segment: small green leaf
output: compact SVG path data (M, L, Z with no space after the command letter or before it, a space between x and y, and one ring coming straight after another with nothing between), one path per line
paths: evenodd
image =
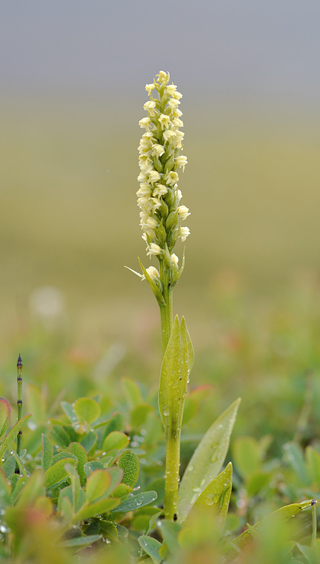
M5 475L3 469L0 469L0 496L1 504L4 506L8 505L10 502L11 491L11 487L7 480Z
M110 498L108 499L104 499L94 502L89 505L87 501L81 508L75 516L73 520L73 523L94 517L105 513L109 513L110 511L115 509L119 504L120 500L116 498Z
M72 454L65 450L64 450L53 456L52 461L52 465L61 460L63 460L71 458L77 461L78 463L78 460L76 456Z
M123 476L123 470L119 468L115 467L111 467L107 471L110 476L110 483L105 495L109 495L113 494L115 490L118 486L120 483Z
M57 425L53 425L51 432L51 435L55 443L59 446L63 448L67 448L71 441L69 433L65 430L63 426Z
M68 477L68 472L65 468L66 463L70 464L75 467L77 464L77 459L72 458L66 458L58 461L45 472L45 484L46 488L50 488L54 486Z
M32 414L28 414L21 418L7 434L4 439L0 447L0 465L4 454L5 454L6 450L10 447L12 443L15 439L19 432L27 421L30 419L31 415Z
M71 549L76 549L78 548L79 550L87 547L93 544L102 538L102 536L100 535L91 535L89 536L82 536L74 538L61 542L60 545L61 547Z
M100 498L104 497L105 493L110 485L111 479L109 473L105 470L101 470L97 469L89 477L87 481L86 490L86 499L88 503L91 503L100 500Z
M42 470L36 470L29 479L21 491L16 507L25 508L31 506L36 500L40 496L45 495L44 480L44 476Z
M0 437L5 433L10 422L11 412L11 408L10 404L6 398L0 397Z
M217 475L224 461L228 449L230 437L240 400L238 399L214 422L202 439L191 459L183 476L179 490L178 505L178 517L180 522L184 521L188 515L192 506L204 490Z
M105 469L104 465L101 461L95 460L88 462L84 465L84 471L87 478L89 477L91 473L92 473L98 469L104 470Z
M159 406L161 418L164 428L172 427L173 421L175 429L180 430L182 423L185 396L187 391L187 385L193 362L193 349L191 341L184 318L182 318L180 327L178 318L176 315L170 337L163 359L160 378L159 399Z
M53 453L53 448L50 440L47 435L43 434L42 435L42 467L44 471L48 470L50 467L52 463Z
M84 469L84 467L87 462L87 453L84 447L80 443L76 442L72 442L68 447L68 452L74 455L78 459L77 470L79 474L81 481L81 485L85 485L84 484L86 480L86 475Z
M71 422L72 423L76 423L78 420L73 407L72 404L69 403L65 401L61 401L61 406L67 416Z
M97 434L95 431L91 430L80 442L80 443L85 449L88 454L90 454L95 450L97 442Z
M142 396L141 391L138 385L133 379L128 378L124 378L123 377L122 382L127 400L131 407L135 407L142 403Z
M156 492L152 491L142 492L135 495L130 496L125 500L116 508L116 512L124 513L138 509L144 506L149 504L157 498Z
M130 487L134 487L134 486L138 480L139 476L139 460L136 454L129 450L124 450L120 455L118 461L118 467L123 470L123 475L122 482L130 486Z
M73 406L74 411L76 415L80 421L86 421L87 423L91 423L97 419L100 415L101 411L99 404L95 400L85 397L77 399Z
M122 450L128 445L129 441L129 437L125 434L121 432L117 431L114 431L110 433L109 434L105 439L102 446L102 451L107 452L113 449Z
M65 468L69 475L71 482L71 499L73 506L75 512L79 510L85 500L85 495L83 491L80 487L80 478L78 473L76 469L72 465L66 464ZM64 488L65 491L69 488Z
M198 498L195 503L195 507L211 507L219 515L220 521L223 527L228 511L232 488L232 465L230 462L225 469L215 478L211 482L205 489Z
M155 282L150 276L140 260L140 258L138 258L140 266L144 276L152 290L160 306L161 305L166 305L162 294L160 290L160 289Z
M305 452L308 471L313 483L318 484L320 483L320 454L316 451L310 446L308 446Z
M12 455L10 455L3 464L3 466L2 468L4 472L6 477L8 478L14 474L15 472L16 464L15 457Z
M149 412L153 410L152 406L148 404L141 404L137 406L131 411L130 417L131 421L131 426L134 428L139 427L144 424L147 416Z
M236 469L243 478L245 478L249 476L253 473L259 470L261 465L260 460L260 447L257 441L252 437L246 436L237 438L233 443L232 450Z
M305 463L303 455L302 450L297 444L293 442L289 442L284 446L286 458L294 470L301 481L303 485L310 485L310 479Z
M155 539L151 537L145 536L147 535L143 535L138 538L138 541L141 547L150 557L154 563L159 564L161 563L162 559L159 554L159 548L161 547L161 543Z

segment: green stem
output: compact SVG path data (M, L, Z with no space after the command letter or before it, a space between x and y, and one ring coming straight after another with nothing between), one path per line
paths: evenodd
M317 517L316 504L317 504L316 500L313 500L311 504L312 508L312 535L311 546L314 547L315 547L315 545L317 537Z
M165 486L164 509L166 518L172 520L177 520L177 506L178 496L179 478L180 456L180 430L175 429L173 426L166 429L166 459L165 482Z
M166 459L165 482L165 494L164 503L165 517L172 520L176 519L179 479L180 453L180 430L178 431L175 423L172 419L172 414L169 414L170 423L166 430ZM162 357L164 356L170 336L173 324L173 293L170 281L170 270L164 267L163 261L160 261L160 279L162 283L165 305L160 305L161 327Z
M22 369L23 365L22 360L20 355L19 354L17 365L17 371L18 377L17 375L18 396L17 405L18 417L18 421L21 419L22 415ZM20 456L21 448L22 431L20 430L17 436L17 455Z
M160 261L160 278L163 288L163 296L165 301L165 305L160 305L161 327L162 358L164 356L165 352L170 336L172 328L173 322L173 295L172 288L170 284L170 271L163 266L163 261Z

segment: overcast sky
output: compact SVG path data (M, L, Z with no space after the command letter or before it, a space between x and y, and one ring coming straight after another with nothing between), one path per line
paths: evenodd
M317 106L320 92L320 0L161 0L157 2L150 0L1 0L0 5L0 71L2 91L5 95L102 95L141 95L141 85L151 81L153 76L162 69L170 72L173 80L182 92L210 99L280 101L306 106Z

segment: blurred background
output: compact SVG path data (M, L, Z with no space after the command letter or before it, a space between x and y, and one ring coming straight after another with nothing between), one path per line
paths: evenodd
M52 342L52 330L59 325L58 351L67 343L76 362L96 362L113 346L114 362L128 354L139 354L141 377L158 374L159 357L158 310L152 294L124 265L138 270L138 255L147 265L136 203L138 164L139 123L147 97L144 87L161 70L169 71L183 97L181 106L185 127L185 150L189 163L180 183L184 204L190 208L190 235L186 247L186 270L175 292L175 311L186 315L198 356L199 381L216 381L232 374L238 383L251 374L253 380L269 369L269 353L279 360L292 358L292 371L308 368L310 358L306 353L310 318L314 319L319 296L320 113L319 34L320 5L318 1L281 0L206 1L162 0L161 4L144 1L31 0L2 3L0 19L0 185L0 294L2 363L12 363L11 350L33 356L32 370L41 378L39 359ZM43 330L51 335L44 343L38 335ZM182 244L176 252L182 256Z

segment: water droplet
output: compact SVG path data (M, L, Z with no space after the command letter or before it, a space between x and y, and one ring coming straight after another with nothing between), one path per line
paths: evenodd
M206 497L206 504L211 506L212 504L213 506L214 500L214 495L212 494L208 494Z
M194 487L193 490L195 492L199 492L200 491L200 487Z
M142 502L143 501L137 501L136 504L137 502L137 506L141 506Z

